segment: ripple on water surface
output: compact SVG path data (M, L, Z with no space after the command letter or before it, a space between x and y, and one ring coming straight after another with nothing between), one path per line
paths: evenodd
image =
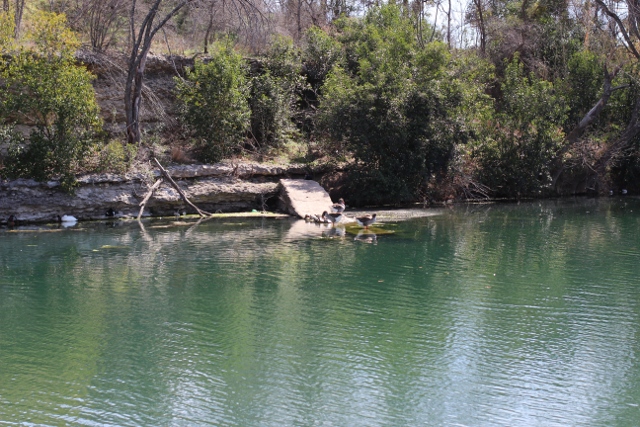
M39 236L2 235L0 252L0 424L150 426L224 425L229 426L367 425L376 426L434 425L501 426L523 425L582 426L634 425L640 417L639 319L640 293L637 283L640 261L634 236L638 220L629 212L598 206L557 205L472 207L397 223L391 215L380 222L395 233L379 236L375 242L361 242L348 233L326 236L321 228L295 229L289 222L203 223L196 227L158 228L125 227L103 231L46 233Z

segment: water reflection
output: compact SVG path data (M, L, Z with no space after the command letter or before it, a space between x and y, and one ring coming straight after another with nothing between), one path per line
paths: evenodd
M268 220L207 220L196 222L151 222L69 229L52 233L2 232L0 243L0 424L153 425L337 425L397 426L434 425L510 426L514 425L577 426L635 425L640 416L640 290L636 284L640 271L638 203L628 199L622 203L537 203L522 205L456 207L446 214L404 221L384 220L380 230L394 233L383 235L369 229Z
M327 238L344 238L346 234L346 229L342 226L337 226L335 225L328 230L323 230L322 233L322 237Z
M364 243L377 244L377 235L373 232L367 229L363 229L359 231L358 231L357 235L354 238L355 241L363 242Z

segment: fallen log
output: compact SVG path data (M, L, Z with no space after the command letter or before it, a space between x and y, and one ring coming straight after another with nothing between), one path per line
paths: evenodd
M163 181L163 179L158 179L150 188L149 190L140 204L139 203L140 208L139 213L136 220L140 220L147 202L153 194L154 192L159 186Z
M186 203L190 206L202 217L211 216L212 214L201 209L191 202L183 191L171 177L164 167L160 164L158 160L154 157L153 159L159 168L162 175L171 185L179 194L184 201Z

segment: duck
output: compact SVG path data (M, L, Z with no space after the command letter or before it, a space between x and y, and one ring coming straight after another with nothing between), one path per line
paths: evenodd
M63 215L60 219L61 222L77 222L77 218L71 215Z
M343 198L340 198L338 202L339 203L334 203L331 207L331 211L334 212L340 213L344 212L344 211L346 207L345 202Z
M328 220L329 222L334 223L340 222L342 218L342 213L340 212L330 212L324 211L322 215L322 219Z
M57 222L62 224L63 227L70 227L75 226L77 222L77 218L71 215L62 215L64 216L57 215Z
M373 213L375 214L368 214L358 217L355 218L358 223L366 228L368 228L369 225L373 224L376 220L377 213Z

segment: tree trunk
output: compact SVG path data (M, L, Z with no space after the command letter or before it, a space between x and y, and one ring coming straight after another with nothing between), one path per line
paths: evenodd
M582 119L578 124L566 137L566 142L564 146L557 155L553 169L552 178L552 187L556 190L557 183L564 170L563 159L563 155L571 149L574 143L578 141L590 125L594 123L608 103L610 97L613 92L627 86L612 87L612 81L620 70L620 67L616 68L613 73L609 73L605 65L604 75L603 92L601 97L596 103ZM637 114L638 104L636 104L636 109L633 114Z
M177 184L172 178L166 170L155 157L153 159L156 164L160 170L163 176L172 186L179 194L184 201L195 210L202 217L213 215L212 214L199 208L194 204L190 201L184 192Z
M595 169L600 177L604 177L607 169L611 164L611 163L619 154L630 146L635 137L640 134L640 97L637 97L631 119L627 127L620 137L614 143L610 145L596 163Z
M598 101L573 130L568 134L566 138L570 145L574 143L598 117L607 104L610 97L614 91L627 86L616 87L612 87L612 82L621 68L618 67L611 75L605 67L604 74L603 93L601 97Z
M298 0L297 5L296 18L297 26L296 37L296 41L299 41L301 37L302 31L302 1L304 0Z
M140 111L144 72L148 50L143 52L137 67L136 66L133 72L133 76L129 75L128 78L133 80L133 85L128 94L128 99L130 99L130 108L128 118L127 134L128 138L128 143L137 144L140 142Z
M209 16L208 26L207 27L204 38L204 43L203 50L204 54L208 54L208 47L210 35L213 27L213 12L211 12Z
M143 80L147 57L150 49L151 38L145 40L145 44L129 65L127 77L127 83L125 87L125 109L127 121L127 142L130 144L138 144L140 141L140 110L142 99Z
M17 39L19 35L24 8L25 0L15 0L15 8L14 23L15 21L14 37Z
M130 15L130 31L132 43L131 52L129 60L124 100L125 106L127 143L132 144L138 144L140 141L140 109L142 98L141 98L146 61L151 45L154 36L178 11L194 0L182 0L169 12L168 12L160 22L154 26L154 20L161 4L162 0L155 0L144 19L136 36L134 24L136 1L134 0L132 4Z
M452 9L451 0L449 0L448 3L447 24L447 44L449 49L451 49L451 15Z
M126 131L128 144L136 144L140 142L140 109L142 100L141 96L142 92L144 74L147 56L150 50L152 41L158 31L185 6L196 0L180 0L174 2L175 6L155 25L154 21L163 0L145 0L149 6L149 10L143 20L136 34L135 25L136 0L130 0L132 4L130 11L130 24L129 33L131 50L129 58L124 100L127 125ZM251 0L237 0L243 6L237 9L245 14L249 9L257 11Z
M478 27L480 35L480 52L484 55L486 51L486 29L484 19L483 7L482 0L474 0L474 2L478 16Z

